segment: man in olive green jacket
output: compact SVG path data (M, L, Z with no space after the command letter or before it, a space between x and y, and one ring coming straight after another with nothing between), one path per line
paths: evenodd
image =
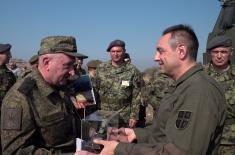
M130 129L126 128L118 130L118 136L113 136L118 141L111 141L95 140L96 143L105 145L100 155L112 154L119 155L123 155L127 154L132 155L158 155L156 154L167 155L171 154L173 155L180 154L195 155L216 154L223 127L225 116L225 100L222 89L219 86L215 81L204 73L201 65L196 64L196 60L198 47L198 41L196 35L190 27L185 25L176 25L165 30L157 45L155 59L159 64L161 72L171 77L176 82L170 88L161 102L158 113L154 116L153 124L147 128L141 129ZM129 143L136 139L138 143Z

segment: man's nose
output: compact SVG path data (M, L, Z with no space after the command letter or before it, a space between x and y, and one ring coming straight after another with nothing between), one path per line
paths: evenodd
M159 61L160 60L160 56L159 52L156 52L155 54L154 61Z
M217 57L221 58L222 57L222 53L220 52L218 52Z

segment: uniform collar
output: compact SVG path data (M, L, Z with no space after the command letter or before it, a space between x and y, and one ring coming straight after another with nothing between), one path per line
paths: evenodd
M197 64L192 67L187 71L175 82L175 86L178 86L179 85L190 77L194 74L199 71L203 71L203 68L201 64Z
M36 75L34 77L34 78L37 84L37 86L39 90L42 94L44 96L48 96L54 92L58 92L58 91L47 83L43 78L41 74L38 70L34 70L32 74Z

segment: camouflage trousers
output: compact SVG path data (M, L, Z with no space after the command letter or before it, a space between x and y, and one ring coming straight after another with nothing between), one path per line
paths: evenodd
M218 155L235 155L235 145L221 145L219 146Z

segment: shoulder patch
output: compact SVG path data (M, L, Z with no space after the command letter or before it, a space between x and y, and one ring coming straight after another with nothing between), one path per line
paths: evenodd
M31 92L36 83L37 82L33 79L29 77L25 79L22 83L18 89L18 91L19 91L24 94L27 95L28 95L29 92Z
M2 122L3 128L2 126L3 130L20 130L21 128L22 111L22 109L20 108L6 108L5 110L4 108L3 115L3 119L2 117L3 124Z
M188 111L179 111L178 114L176 121L176 128L179 129L185 129L188 125L192 115L192 112Z

